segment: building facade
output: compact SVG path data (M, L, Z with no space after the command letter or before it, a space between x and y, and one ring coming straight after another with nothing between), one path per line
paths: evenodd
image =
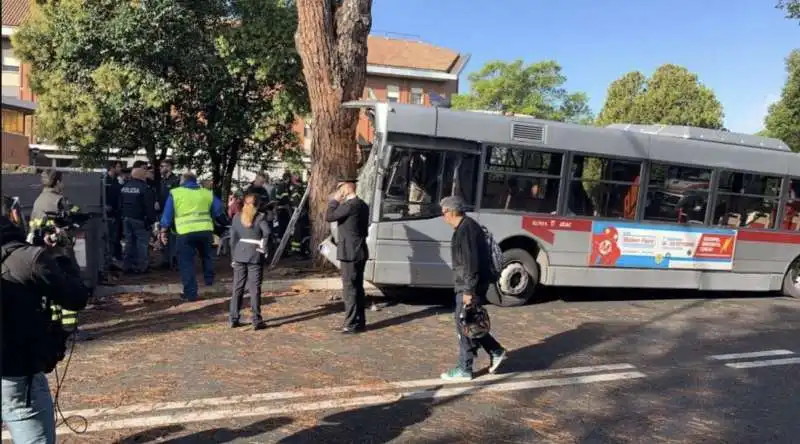
M27 17L29 13L29 6L27 0L3 0L2 11L2 156L3 163L24 164L29 163L29 145L36 142L35 137L33 113L35 109L34 97L28 83L28 66L22 63L14 54L11 41L11 37L19 26Z

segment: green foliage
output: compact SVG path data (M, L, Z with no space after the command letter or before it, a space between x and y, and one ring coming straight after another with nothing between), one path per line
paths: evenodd
M583 92L569 93L563 87L566 79L559 64L554 61L544 61L531 64L526 66L521 59L512 62L494 61L487 63L482 69L469 75L471 90L470 94L457 95L452 98L452 107L457 109L501 111L527 115L549 120L575 122L587 122L591 120L591 113L588 106L588 97Z
M779 9L783 9L786 13L786 17L792 19L800 19L800 0L779 0L776 6Z
M800 152L800 49L794 49L786 59L787 79L779 101L771 105L765 120L766 131L769 136L780 139L789 145L793 151Z
M697 75L680 66L667 64L660 66L648 80L641 72L631 72L614 81L609 87L605 104L598 117L596 124L602 126L614 123L685 125L716 129L722 128L723 114L722 106L711 89L699 83Z
M102 160L110 148L119 148L122 156L144 148L150 161L157 164L171 150L179 165L199 169L210 168L217 192L230 185L230 177L241 157L256 165L268 162L277 151L297 145L291 130L294 113L308 109L300 62L294 47L293 35L297 20L295 9L280 0L192 0L150 0L146 2L125 0L53 0L34 7L32 18L14 36L15 52L32 66L30 84L39 98L37 121L41 135L60 146L76 149L84 159Z

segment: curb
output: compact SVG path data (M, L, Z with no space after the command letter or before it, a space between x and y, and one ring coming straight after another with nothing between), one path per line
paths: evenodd
M308 278L306 279L286 279L266 280L262 281L262 292L301 291L341 291L342 283L340 278ZM102 297L127 293L175 294L181 294L183 290L182 284L178 283L168 284L123 285L111 286L98 286L95 290L95 296ZM218 293L222 291L229 291L233 288L231 282L220 282L210 286L198 285L198 294ZM371 293L380 292L372 284L365 282L364 287L366 291Z

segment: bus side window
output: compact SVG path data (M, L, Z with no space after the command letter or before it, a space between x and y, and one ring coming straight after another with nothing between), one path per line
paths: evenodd
M641 162L633 161L576 155L573 159L567 205L569 211L579 216L592 216L608 218L635 219L638 202L639 178Z
M788 194L784 212L784 220L780 227L781 229L795 231L800 231L800 179L791 179L788 189Z
M645 220L679 223L685 223L704 224L711 173L709 169L681 166L652 162L649 167L649 182L647 186L647 199L644 216Z
M556 211L563 154L515 147L489 146L487 153L481 203L483 209L550 214Z
M719 226L768 229L775 226L779 191L781 186L781 178L777 177L730 171L732 172L724 172L731 175L731 181L721 182L718 191L717 204L714 211L714 224Z
M438 192L439 172L441 165L442 153L437 151L423 150L401 147L394 147L392 151L391 160L384 177L382 219L387 220L415 219L439 216L437 196Z

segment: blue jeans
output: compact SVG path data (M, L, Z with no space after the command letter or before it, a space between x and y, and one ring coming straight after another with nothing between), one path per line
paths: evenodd
M125 271L143 272L147 270L149 262L149 245L150 233L147 228L144 221L130 218L123 218L124 235L126 244L124 263L124 267Z
M56 440L55 431L54 407L46 376L41 372L33 375L29 385L28 377L2 377L2 418L8 429L15 444L55 444Z
M214 274L212 258L213 233L208 231L177 235L176 242L179 268L183 289L183 298L190 301L196 300L198 295L197 283L195 275L194 258L196 251L201 259L205 284L209 286L213 285L214 279Z

